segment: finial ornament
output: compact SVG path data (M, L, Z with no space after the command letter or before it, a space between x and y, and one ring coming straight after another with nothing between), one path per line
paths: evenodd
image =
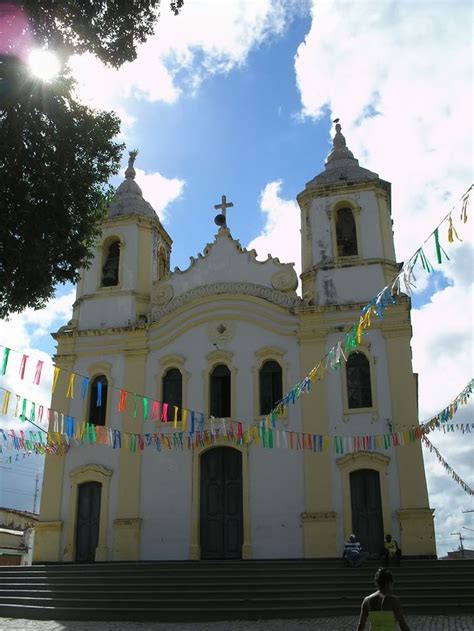
M335 123L335 134L333 138L333 148L331 152L328 157L327 164L330 164L338 160L345 159L350 159L354 160L354 157L351 151L347 148L346 144L346 140L344 136L341 131L342 127L339 122L340 118L337 118L332 121Z
M138 150L134 150L130 151L129 154L128 166L125 172L125 178L128 179L135 179L136 171L135 173L134 164L135 160L138 154Z

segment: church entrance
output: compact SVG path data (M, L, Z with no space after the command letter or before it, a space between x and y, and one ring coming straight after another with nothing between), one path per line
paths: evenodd
M357 539L361 542L363 549L373 555L379 555L381 550L384 546L384 539L380 484L379 472L371 469L363 469L352 472L350 476L351 502L352 516L352 527Z
M98 543L99 528L100 522L100 506L102 485L98 482L88 482L78 485L78 495L76 525L76 532L75 561L83 563L93 563L95 559L96 548Z
M225 447L219 447L208 450L201 456L200 465L200 542L202 559L240 559L242 555L243 529L242 467L242 453L236 449Z

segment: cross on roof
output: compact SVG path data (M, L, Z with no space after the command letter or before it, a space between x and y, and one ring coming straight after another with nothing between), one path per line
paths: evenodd
M215 223L220 226L226 226L226 209L234 206L232 202L227 203L226 195L222 195L221 200L221 204L215 205L214 208L221 211L220 215L217 215L215 219ZM221 218L221 215L223 216L224 222Z

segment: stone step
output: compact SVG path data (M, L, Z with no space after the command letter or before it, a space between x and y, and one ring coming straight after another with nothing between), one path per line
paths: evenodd
M302 602L309 599L313 601L322 599L328 602L336 602L354 599L358 602L367 593L367 589L357 589L345 590L339 594L335 594L333 590L290 590L279 592L267 589L256 590L242 589L213 591L211 595L208 590L197 590L174 592L161 592L145 591L137 593L132 593L124 590L119 592L106 590L100 592L93 592L82 590L70 593L51 592L46 590L34 592L20 592L0 593L0 602L7 603L35 601L27 604L47 604L52 601L62 604L75 602L84 603L91 601L110 601L119 602L125 600L140 603L144 602L167 603L171 601L178 601L183 603L200 602L211 596L213 601L239 600L266 601L282 601ZM439 600L439 594L433 593L427 590L423 592L414 592L410 590L397 590L397 594L405 603L416 602L422 598L424 602L435 602ZM474 598L474 590L467 588L461 592L455 591L443 594L443 603L458 602L471 602Z
M323 560L287 561L171 561L152 561L128 563L114 562L83 564L62 563L58 564L36 565L26 567L0 566L0 575L6 572L45 572L51 573L58 572L91 572L95 573L110 572L114 573L139 571L143 573L161 571L165 572L171 570L176 571L180 570L187 571L191 570L199 572L214 571L228 571L231 567L233 572L246 571L264 571L268 569L273 572L277 567L285 571L300 570L311 570L316 569L322 571L347 569L340 559ZM474 560L454 561L442 561L426 559L420 561L404 559L400 567L389 568L396 570L403 569L407 571L424 569L429 572L435 567L442 567L444 571L455 570L459 568L459 563L474 571ZM380 565L380 561L369 561L358 569L371 570L375 571Z
M252 582L246 581L224 582L184 582L154 583L146 582L142 583L132 582L100 583L100 592L109 591L114 593L142 591L173 593L182 590L192 591L201 590L207 592L241 589L283 591L299 591L303 590L322 591L333 591L335 587L345 590L355 589L360 590L367 590L372 588L372 582L361 580L342 581L335 585L323 580L315 581L295 581L275 584L267 582L263 583L259 581ZM0 593L17 592L23 591L28 592L44 591L57 593L82 591L94 593L98 592L96 584L80 582L76 583L64 582L40 582L36 583L18 582L10 582L0 586ZM431 593L435 587L440 587L439 582L425 583L421 585L416 581L397 581L396 591L399 592L415 590L419 593ZM460 593L473 590L463 580L449 582L444 580L441 586L447 591L454 591Z
M202 621L207 620L308 617L344 615L357 615L363 597L373 589L373 579L378 563L369 562L360 568L347 568L337 559L302 561L178 562L110 563L81 565L64 564L0 569L0 616L46 619ZM426 560L415 562L411 560L396 568L391 568L396 580L396 593L400 595L405 612L424 614L474 613L474 563L462 561L444 562Z
M43 565L41 570L31 567L3 569L0 573L0 579L12 577L16 575L27 576L49 576L66 577L72 575L83 577L87 576L92 577L133 575L146 577L172 574L179 575L217 575L221 576L230 575L277 575L282 574L290 576L297 574L305 575L318 574L329 576L338 576L348 573L353 574L360 573L373 575L379 566L365 566L350 568L342 564L330 567L307 566L277 567L272 568L255 566L247 566L241 567L228 565L214 568L208 567L157 566L149 569L134 566L130 568L125 567L116 569L105 566L97 568L91 565L83 566L72 564L68 567L52 568ZM388 568L395 574L404 574L429 575L433 573L441 573L446 576L461 572L465 574L474 573L474 564L461 563L463 567L449 566L445 568L439 564L435 566L402 566Z

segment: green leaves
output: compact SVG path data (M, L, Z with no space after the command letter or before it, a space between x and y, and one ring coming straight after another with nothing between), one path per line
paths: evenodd
M68 77L59 78L57 82L46 84L29 79L27 71L18 60L7 59L11 90L0 100L0 135L3 141L0 145L0 199L1 217L0 240L0 318L28 307L40 308L53 294L55 284L77 281L80 267L86 263L99 232L98 223L103 217L111 192L108 181L118 170L123 146L114 140L121 127L116 114L92 110L74 100L70 93L71 81Z

